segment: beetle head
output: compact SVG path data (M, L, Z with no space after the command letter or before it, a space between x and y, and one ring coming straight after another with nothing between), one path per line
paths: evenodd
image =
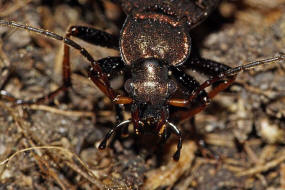
M154 59L142 59L137 61L131 65L132 78L127 80L125 83L125 89L133 99L133 107L139 110L139 118L144 122L148 122L153 123L158 122L162 118L161 114L165 112L168 116L168 110L167 101L171 95L175 92L177 87L175 82L169 78L168 73L168 69L167 64L160 60Z

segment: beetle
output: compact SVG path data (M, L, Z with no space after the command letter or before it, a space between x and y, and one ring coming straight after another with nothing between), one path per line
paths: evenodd
M131 118L121 122L108 132L99 145L99 149L105 149L108 139L115 133L132 122L137 135L145 131L150 131L158 135L163 144L172 133L178 137L177 149L173 156L174 160L179 160L182 143L182 134L173 121L181 121L192 117L204 109L212 98L232 84L240 71L244 71L263 64L285 59L284 55L251 63L233 68L223 64L191 55L191 41L190 30L202 22L218 4L220 0L205 0L201 1L189 0L155 0L151 1L141 0L120 0L115 2L120 4L126 15L119 37L94 28L83 26L71 26L64 37L55 33L10 21L0 20L0 25L13 27L30 31L64 42L64 57L62 65L63 71L63 84L58 89L43 97L31 102L18 100L9 95L5 91L1 91L1 95L18 104L26 104L39 103L52 98L62 91L66 91L72 85L70 67L69 48L72 47L80 52L90 63L89 77L98 88L115 104L131 104ZM120 57L108 57L96 61L87 50L71 39L72 36L96 45L120 50ZM130 71L131 77L124 82L125 95L118 94L110 85L109 74ZM185 73L183 65L209 77L202 85L193 77ZM186 90L186 97L178 98L174 95L182 85ZM186 108L171 114L169 110L171 106ZM205 90L208 86L214 86L208 94Z

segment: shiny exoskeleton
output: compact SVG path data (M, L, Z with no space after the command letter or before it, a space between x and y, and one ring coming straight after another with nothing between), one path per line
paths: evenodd
M94 83L118 108L117 104L131 104L131 118L121 122L109 131L98 147L103 150L112 134L132 122L136 135L146 130L156 133L164 143L172 132L180 138L173 158L178 161L182 144L182 136L180 131L172 122L181 121L194 116L205 108L210 99L233 83L237 74L241 71L263 64L278 60L283 60L284 56L254 62L234 68L216 62L191 55L191 45L190 30L206 18L217 5L220 0L113 0L120 5L127 16L119 37L110 34L93 28L82 26L71 26L64 37L54 33L9 21L0 20L0 25L10 26L27 30L47 36L64 42L63 77L63 85L48 95L31 102L26 102L13 98L4 91L0 91L2 96L18 104L38 103L52 98L60 92L66 90L72 85L71 78L69 51L69 46L77 49L90 63L89 77ZM76 37L96 45L120 50L120 57L108 57L97 61L82 47L69 38ZM127 95L120 95L111 88L109 81L109 75L129 71L132 77L125 81L124 86ZM193 77L185 73L182 66L186 66L209 77L207 81L201 84ZM169 114L169 106L184 107L181 111ZM175 97L177 90L183 86L185 97ZM205 88L214 84L210 92L206 93Z

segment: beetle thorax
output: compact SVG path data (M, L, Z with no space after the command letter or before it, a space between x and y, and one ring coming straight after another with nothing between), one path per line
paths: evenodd
M123 27L121 32L120 43L120 47L121 55L124 61L127 65L131 65L135 61L139 59L155 58L158 59L163 60L170 65L179 65L183 63L188 57L190 53L191 40L184 22L183 21L179 21L174 18L170 16L159 13L152 13L147 12L143 13L137 13L133 15L128 16Z

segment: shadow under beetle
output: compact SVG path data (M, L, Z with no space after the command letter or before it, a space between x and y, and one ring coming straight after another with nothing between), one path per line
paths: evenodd
M64 37L51 32L9 21L0 20L0 25L20 28L64 42L63 77L63 84L58 89L43 97L31 102L27 102L13 98L4 91L0 94L17 104L28 104L39 103L52 98L62 91L66 90L72 85L69 55L69 47L73 47L81 53L90 63L89 77L100 90L115 104L131 104L131 118L120 123L108 132L100 144L98 149L104 149L111 135L132 122L136 134L146 131L152 131L160 137L163 144L173 132L178 138L177 150L173 156L175 160L179 159L182 146L182 136L180 131L172 122L187 119L202 111L213 97L232 84L240 71L246 70L263 64L285 59L284 55L260 61L252 62L246 65L232 68L223 64L190 55L191 49L191 40L189 32L192 28L203 21L207 16L218 4L220 0L204 0L200 1L190 0L121 0L113 2L119 3L126 15L127 15L119 37L110 34L93 28L82 26L71 26ZM96 45L120 50L120 57L108 57L97 61L86 50L71 39L72 36ZM128 95L120 95L111 88L108 77L113 73L130 71L132 77L124 82L124 87ZM201 84L193 77L184 72L182 65L208 76L208 80ZM181 85L187 89L187 98L174 98L174 94ZM188 108L169 114L169 106ZM207 93L204 89L212 85L212 90Z

